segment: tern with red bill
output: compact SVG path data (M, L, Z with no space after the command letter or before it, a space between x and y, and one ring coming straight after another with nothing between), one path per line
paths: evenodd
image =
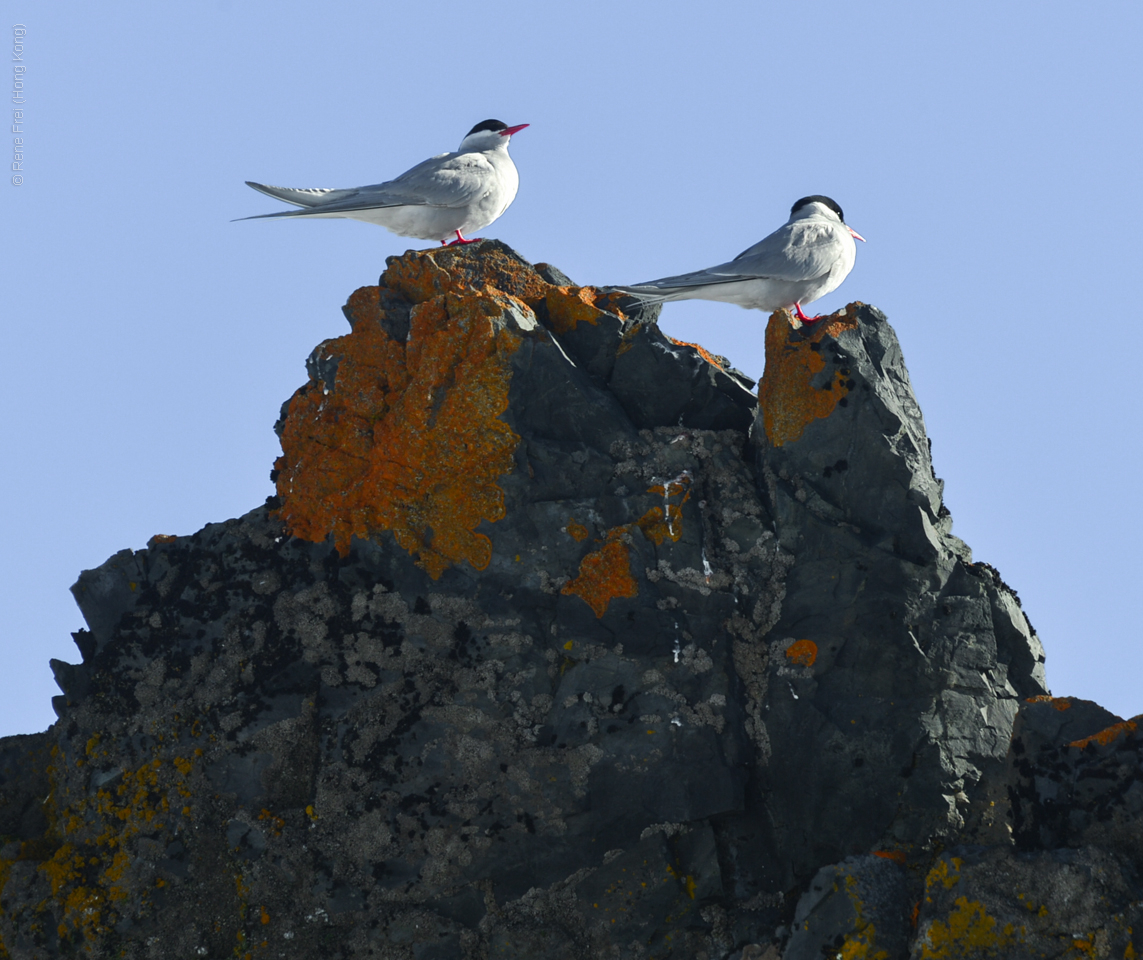
M302 208L241 219L293 217L348 218L378 224L398 235L430 240L459 244L474 242L463 234L479 230L498 219L515 199L519 182L518 172L507 150L511 137L529 124L510 126L492 118L476 125L464 138L456 152L440 154L418 164L391 181L356 188L338 189L301 189L270 186L248 181L247 185L267 195Z
M853 268L856 254L855 239L865 240L845 224L841 207L829 197L814 195L797 200L786 224L730 261L707 269L618 288L648 302L661 302L685 299L702 299L733 303L745 308L773 312L784 308L791 309L801 321L809 322L818 318L805 316L802 307L837 289Z

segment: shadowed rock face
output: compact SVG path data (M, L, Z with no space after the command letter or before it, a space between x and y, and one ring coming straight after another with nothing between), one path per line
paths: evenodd
M82 664L55 663L60 720L45 734L0 740L0 956L249 957L524 958L818 956L825 947L864 956L929 956L959 930L956 898L922 897L957 841L992 845L955 868L984 885L1011 857L1010 805L1021 844L1094 842L1044 812L1043 767L1060 770L1051 723L1026 726L1033 767L1008 757L1014 717L1046 703L1042 651L1013 593L954 536L896 338L881 313L858 303L806 329L776 314L767 326L767 372L760 387L697 347L669 340L633 299L577 286L549 265L530 266L499 242L485 242L391 258L378 286L358 289L345 307L352 332L317 346L307 365L309 380L282 408L276 497L243 517L118 553L72 588L90 629L77 635ZM1112 839L1130 830L1131 773L1104 792ZM1073 785L1110 762L1100 740L1068 769ZM1133 889L1123 870L1109 886L1122 901ZM1074 740L1103 729L1090 710Z
M989 567L973 563L967 546L951 534L951 518L941 499L943 485L933 473L925 430L897 342L883 315L869 307L853 309L792 333L783 315L772 317L767 334L767 365L755 462L781 550L793 557L780 616L768 635L772 668L767 720L773 753L759 772L784 861L793 868L787 884L822 865L877 846L904 850L958 833L985 772L1003 763L1019 698L1045 693L1042 649L1012 594ZM811 664L801 663L796 648L808 642L816 654Z

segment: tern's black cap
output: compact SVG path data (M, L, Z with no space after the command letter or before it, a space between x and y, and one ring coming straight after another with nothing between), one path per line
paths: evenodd
M489 119L479 123L472 128L466 136L470 136L478 132L485 131L498 131L507 129L507 124L499 120L493 119Z
M823 195L811 195L803 198L794 203L791 209L791 216L803 207L811 203L816 202L823 204L836 212L840 220L844 223L844 219L842 208L832 199Z

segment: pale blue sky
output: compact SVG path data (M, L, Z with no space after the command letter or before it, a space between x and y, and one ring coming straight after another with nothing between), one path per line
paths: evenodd
M488 117L533 125L512 140L522 185L515 205L489 230L532 260L553 262L579 283L628 283L724 261L777 227L800 195L828 193L867 240L845 285L816 306L826 311L858 298L885 309L900 336L958 533L1017 589L1046 647L1052 691L1095 699L1123 716L1143 711L1139 614L1140 434L1137 395L1141 135L1138 58L1143 12L1138 3L573 3L418 3L5 3L8 24L26 23L25 183L0 183L3 208L3 549L0 553L0 735L42 729L52 721L49 657L79 660L68 633L83 624L67 590L79 572L158 533L185 534L253 508L272 492L267 475L278 448L271 428L280 404L305 378L303 360L318 341L348 331L339 308L353 288L375 282L387 257L419 244L354 221L229 222L281 206L243 186L244 179L295 186L351 186L389 178L431 154L454 148L471 125ZM665 307L666 332L722 353L753 376L761 375L763 315L726 305L691 303Z

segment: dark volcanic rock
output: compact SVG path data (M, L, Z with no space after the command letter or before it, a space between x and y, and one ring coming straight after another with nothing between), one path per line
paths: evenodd
M82 664L55 663L60 720L47 733L0 742L0 943L13 959L87 953L110 957L646 958L809 957L830 949L851 957L969 956L948 879L1008 900L1003 870L1021 870L1003 812L1014 810L1017 840L1032 852L1048 841L1083 849L1034 855L1066 885L1095 870L1125 916L1135 873L1097 844L1120 843L1136 812L1135 736L1074 746L1104 728L1085 706L1066 729L1044 711L1043 653L1013 593L953 535L898 345L883 315L861 304L800 330L781 313L770 320L760 404L747 379L695 346L671 341L630 297L577 287L552 266L533 268L500 243L392 257L379 286L359 289L344 308L353 332L319 345L307 365L310 380L282 408L276 498L243 517L116 555L73 588L90 629L76 635ZM1023 714L1023 762L1007 755L1019 700L1032 697ZM1104 786L1097 826L1076 818L1096 780ZM1047 779L1060 783L1068 814L1044 813ZM977 842L952 861L942 846ZM1103 919L1108 944L1127 929Z
M930 461L928 440L895 336L880 312L862 305L791 334L784 316L773 317L767 335L767 369L756 458L782 550L793 556L780 616L769 633L771 679L766 722L773 753L759 772L780 859L792 872L782 879L786 887L819 865L877 846L905 850L957 833L986 769L1003 765L1018 698L1045 693L1042 649L1012 594L986 566L973 564L968 548L954 535Z
M1013 732L1009 784L1016 847L1027 850L1094 845L1127 853L1143 872L1143 732L1138 728L1143 716L1124 721L1088 700L1043 697L1023 706Z

